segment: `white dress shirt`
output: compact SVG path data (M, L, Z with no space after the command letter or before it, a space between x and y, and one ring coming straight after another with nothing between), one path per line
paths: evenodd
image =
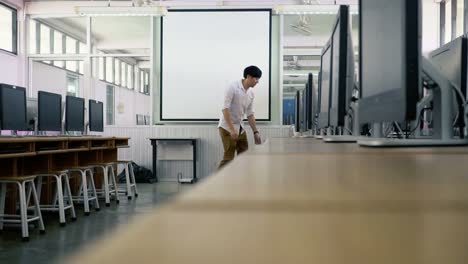
M243 121L244 118L254 114L253 103L255 95L251 88L246 91L243 86L242 79L231 84L226 88L224 96L224 102L222 110L229 109L232 121L235 129L240 129L241 126L245 132ZM224 128L225 130L229 131L229 127L224 117L223 113L221 113L221 117L219 122L218 127Z

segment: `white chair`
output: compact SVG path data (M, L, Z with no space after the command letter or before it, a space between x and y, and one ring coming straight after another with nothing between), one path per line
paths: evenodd
M138 197L137 185L135 179L134 172L131 160L119 160L121 161L116 161L117 165L121 164L125 167L124 168L126 179L125 187L119 189L119 193L125 193L126 196L127 194L128 200L132 200L132 188L135 197Z
M95 210L98 211L100 210L97 194L96 188L94 183L93 168L88 166L84 166L82 167L76 167L68 169L69 173L75 172L80 173L81 177L81 183L80 188L78 194L72 197L74 201L79 202L83 202L84 206L84 210L85 216L90 216L90 201L94 201Z
M62 171L52 172L44 174L37 174L37 191L39 199L40 200L42 188L42 184L43 178L50 177L56 179L55 193L54 198L51 204L40 204L41 211L58 211L60 224L62 226L66 226L65 214L65 210L70 210L71 216L72 221L76 221L77 217L75 212L69 180L68 170L64 170Z
M0 207L0 230L3 230L3 223L21 223L22 237L23 241L29 241L29 222L38 221L41 235L45 233L45 229L42 217L37 193L34 182L37 176L33 175L28 176L12 177L0 177L1 190ZM20 215L15 215L5 214L5 203L7 192L7 184L11 184L18 187L19 193L19 203ZM33 215L28 215L28 198L32 194L32 198L34 213Z

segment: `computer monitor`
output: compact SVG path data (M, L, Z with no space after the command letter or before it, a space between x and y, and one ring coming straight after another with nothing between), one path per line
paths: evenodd
M331 83L331 79L333 74L331 68L332 70L332 59L331 61L332 56L331 41L328 41L322 51L321 58L321 76L319 94L320 107L318 111L318 123L317 121L318 128L327 128L329 125L329 109L330 103Z
M342 5L339 9L336 21L334 25L331 37L332 45L332 69L333 75L331 79L331 96L329 112L330 120L330 126L335 127L343 127L345 124L345 117L350 106L354 85L354 59L351 28L349 17L349 6Z
M103 109L103 102L96 101L90 99L89 102L89 130L92 131L99 132L103 132L104 130Z
M421 85L421 0L412 1L402 0L359 0L360 23L360 71L361 99L359 105L359 118L361 123L373 123L406 120L415 120L417 116L417 103L420 97L419 93Z
M136 117L136 121L137 125L144 125L144 116L139 114L137 114Z
M454 85L459 89L465 98L467 94L467 85L468 55L468 40L466 36L462 36L429 53L428 58L439 71ZM463 113L463 103L460 98L456 95L458 106L453 112ZM460 128L465 127L463 115L458 116L457 124Z
M59 94L51 93L43 91L38 91L38 131L62 131L62 126L61 122L62 120L62 96Z
M66 96L66 103L65 126L65 130L68 131L79 131L83 132L84 130L84 110L85 102L83 98L80 98L72 96Z
M7 84L0 84L0 130L18 130L22 131L27 130L27 121L26 98L26 90L24 87L20 87Z
M316 95L315 86L313 80L313 74L309 73L308 77L307 86L306 88L308 92L307 93L307 130L311 130L315 127L314 126L316 115Z
M150 116L149 115L145 115L144 118L144 124L146 125L150 125Z
M295 130L296 132L300 132L300 97L300 92L298 91L296 91L295 100Z

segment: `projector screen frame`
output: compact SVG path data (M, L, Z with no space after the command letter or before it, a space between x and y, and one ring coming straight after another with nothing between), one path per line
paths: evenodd
M269 52L268 56L269 58L268 65L269 69L268 88L268 118L256 119L256 121L263 122L271 122L271 83L272 45L272 9L265 8L261 9L180 9L168 10L168 12L236 12L269 12L269 41L268 39L269 47ZM163 54L164 44L163 46L164 38L164 18L161 18L160 23L160 74L159 91L160 89L159 100L160 105L159 108L159 121L163 123L166 122L185 122L183 123L192 122L198 123L201 122L218 122L219 118L206 119L204 118L163 118L163 73L164 71L163 66L163 62L164 58ZM243 69L239 69L239 72L242 73Z

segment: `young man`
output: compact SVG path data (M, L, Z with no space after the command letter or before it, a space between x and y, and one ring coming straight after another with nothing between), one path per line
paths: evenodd
M224 103L221 116L218 127L224 149L224 155L219 167L220 168L225 165L230 161L234 159L235 153L240 154L248 149L248 145L247 136L244 128L243 119L247 116L249 124L254 134L255 144L261 144L261 137L256 127L256 123L253 108L254 94L252 89L258 82L262 74L261 70L255 66L250 66L246 68L245 67L243 75L244 79L235 82L228 86L225 92L224 99Z

